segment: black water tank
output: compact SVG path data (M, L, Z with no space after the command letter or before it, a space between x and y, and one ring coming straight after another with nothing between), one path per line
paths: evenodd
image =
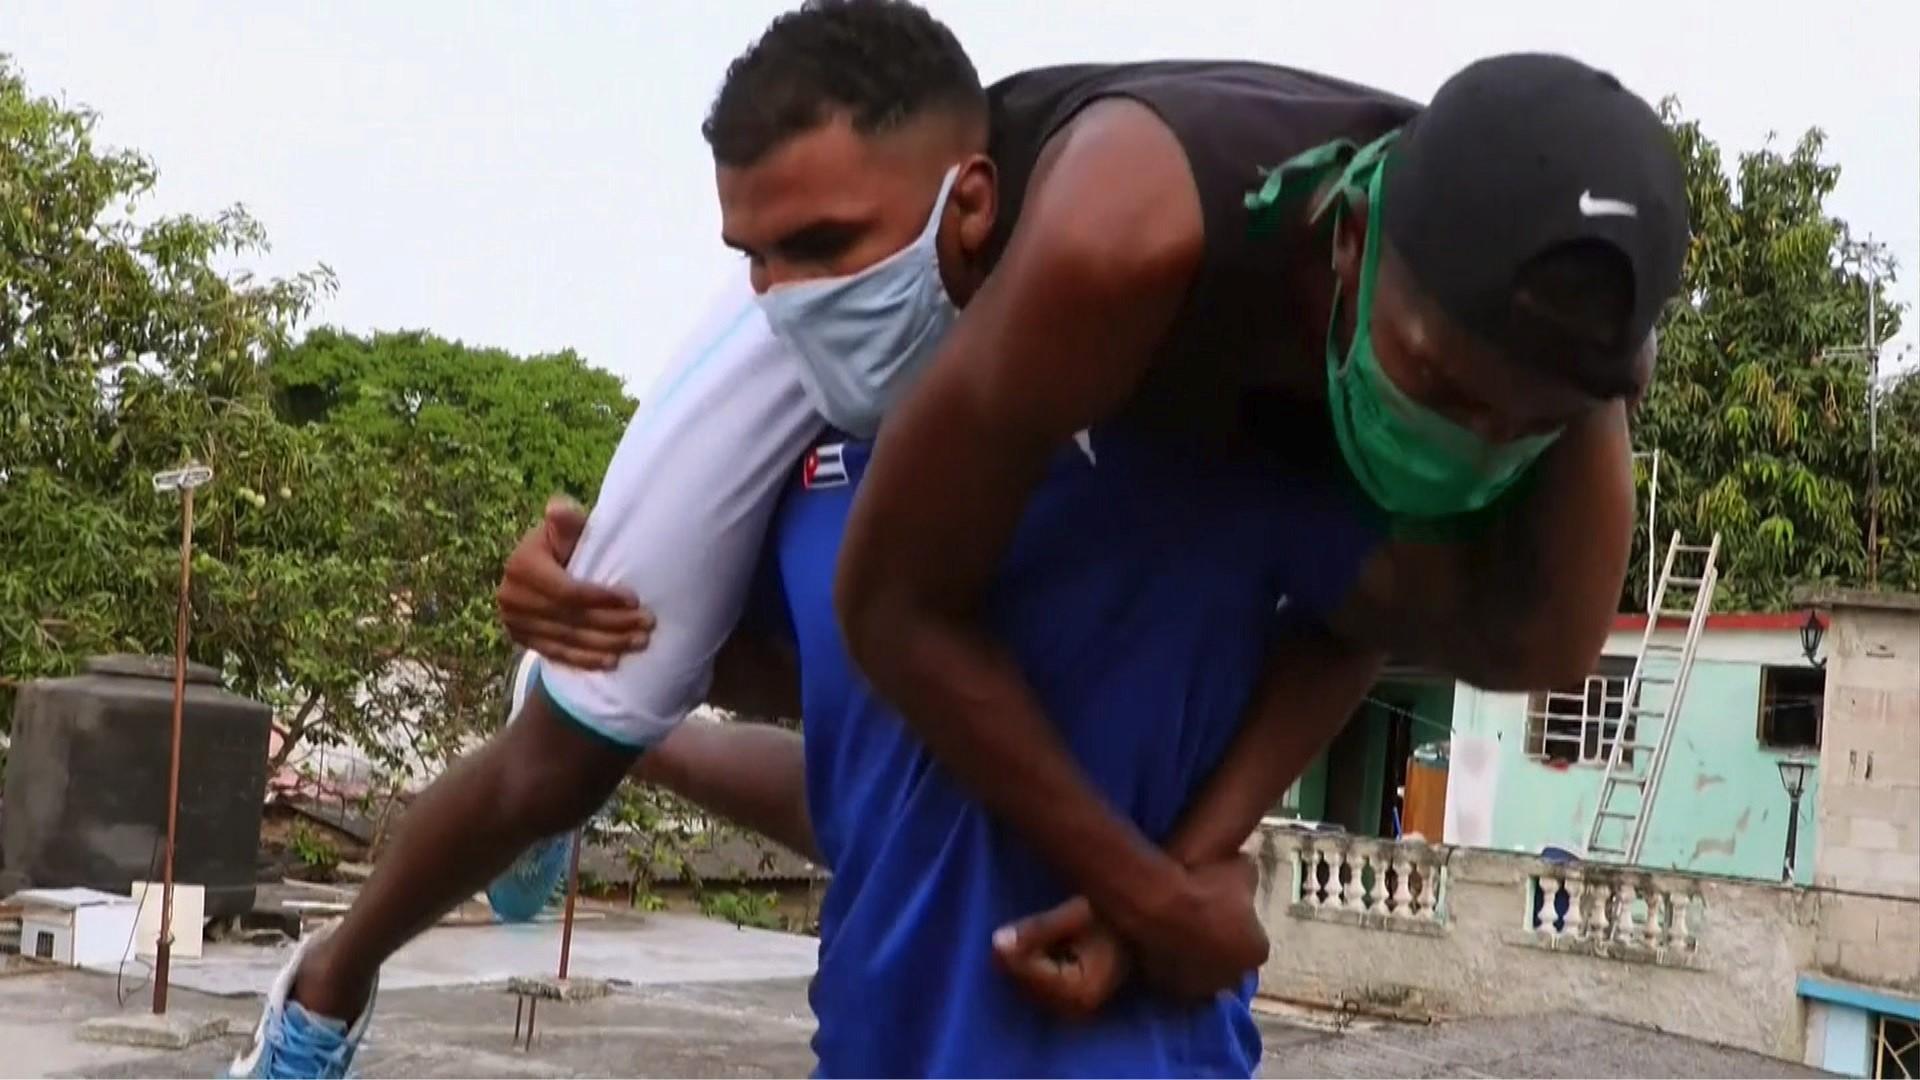
M125 893L133 880L159 881L159 854L165 835L172 704L172 658L113 656L90 659L83 675L28 683L18 692L5 780L4 865L12 883L46 887L84 886ZM213 669L190 663L186 674L175 882L204 885L208 917L242 914L253 906L271 717L270 707L222 690Z

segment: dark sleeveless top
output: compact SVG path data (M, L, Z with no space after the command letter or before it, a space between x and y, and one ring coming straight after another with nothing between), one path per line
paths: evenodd
M1125 97L1149 107L1167 124L1185 151L1202 206L1206 251L1189 296L1129 412L1156 427L1190 428L1243 420L1247 409L1279 411L1260 424L1265 444L1273 437L1298 441L1301 453L1323 459L1333 447L1322 407L1312 409L1250 391L1245 375L1298 338L1281 297L1287 265L1283 235L1252 236L1244 197L1261 184L1264 170L1335 138L1348 138L1363 144L1406 122L1419 107L1392 94L1310 72L1251 62L1171 61L1146 63L1069 65L1024 71L990 86L991 118L990 152L1000 173L1000 212L989 248L989 260L997 260L1018 220L1029 180L1044 144L1085 106L1102 98Z

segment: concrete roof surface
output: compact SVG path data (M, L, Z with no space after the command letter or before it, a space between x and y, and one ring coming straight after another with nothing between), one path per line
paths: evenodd
M653 917L593 924L591 947L575 952L575 974L625 979L642 962L656 977L629 982L599 1000L542 1006L532 1052L513 1046L515 1000L499 988L500 969L546 953L529 942L554 931L539 927L440 928L396 959L394 985L381 991L373 1030L356 1063L359 1075L400 1077L805 1076L814 1065L808 1044L813 1025L806 998L807 976L793 965L808 943L683 917ZM1583 1016L1565 1015L1463 1020L1416 1027L1361 1019L1339 1031L1325 1015L1263 1013L1264 1077L1778 1077L1823 1075L1796 1064ZM169 1012L229 1021L229 1034L173 1052L83 1042L77 1031L84 1020L147 1009L144 967L130 966L119 994L113 974L62 969L0 975L0 1046L6 1047L4 1073L19 1076L200 1077L219 1075L258 1017L257 978L271 975L273 951L246 958L237 946L212 947L192 980L222 992L200 992L175 982ZM620 939L637 960L616 963L613 945ZM460 955L474 956L471 973L453 964Z

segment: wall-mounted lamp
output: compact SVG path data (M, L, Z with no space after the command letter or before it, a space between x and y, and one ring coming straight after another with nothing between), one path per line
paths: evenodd
M1784 787L1791 800L1799 800L1804 794L1807 775L1816 767L1813 761L1794 758L1782 758L1776 763Z
M1800 629L1800 639L1804 657L1811 666L1818 668L1824 668L1825 659L1818 655L1825 634L1826 628L1817 611L1809 610L1807 619Z
M1776 763L1781 779L1790 800L1786 842L1782 871L1782 882L1793 883L1797 850L1797 828L1802 797L1804 793L1808 774L1815 766L1815 762L1800 758L1782 758Z

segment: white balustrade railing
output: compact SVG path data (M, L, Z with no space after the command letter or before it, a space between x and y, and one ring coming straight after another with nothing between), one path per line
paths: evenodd
M1439 923L1444 876L1438 850L1423 844L1390 842L1347 837L1302 839L1293 850L1294 874L1293 902L1313 913L1347 913L1382 917L1390 921Z
M1542 943L1556 947L1583 945L1685 953L1696 951L1706 924L1705 898L1685 879L1668 880L1652 874L1571 865L1528 875L1526 926Z

